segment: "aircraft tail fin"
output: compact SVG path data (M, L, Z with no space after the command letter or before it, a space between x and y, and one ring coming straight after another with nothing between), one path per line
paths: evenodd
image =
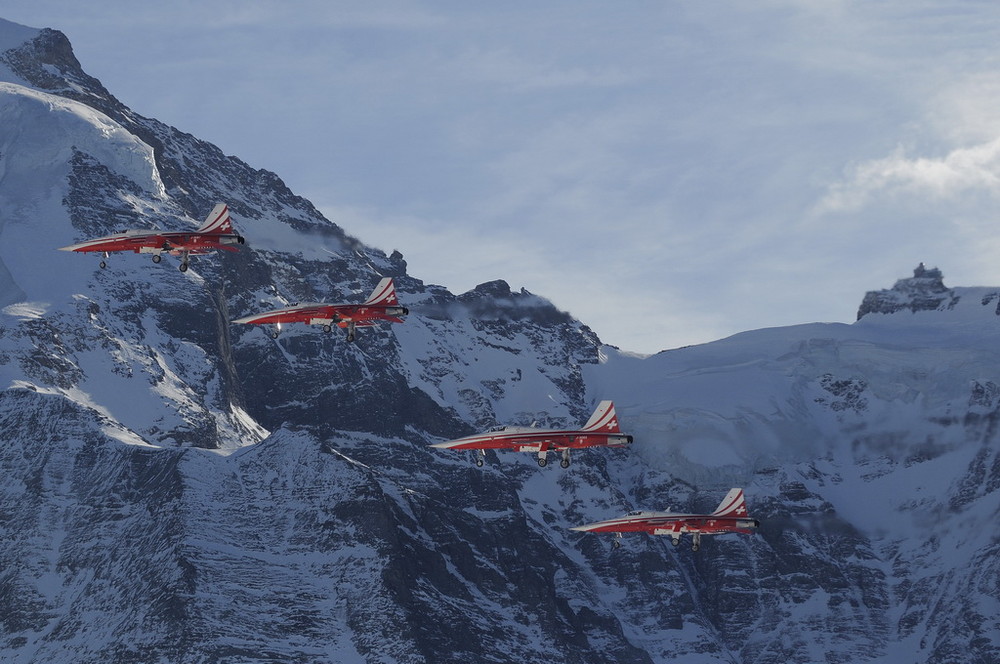
M609 400L605 400L600 402L593 414L587 422L582 428L583 431L600 431L606 433L620 433L620 430L613 402Z
M393 279L388 277L382 279L364 303L366 305L387 305L391 306L398 305L398 301L393 281Z
M719 506L712 514L712 516L733 516L746 517L748 514L744 493L742 488L732 488L722 501Z
M197 232L217 235L232 234L233 232L229 210L227 205L223 203L219 203L213 209Z

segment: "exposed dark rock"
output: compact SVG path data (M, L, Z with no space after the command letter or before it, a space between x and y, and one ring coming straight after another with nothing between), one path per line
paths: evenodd
M857 320L870 313L889 314L904 310L913 312L953 308L960 298L950 289L944 285L942 272L938 268L926 269L922 263L915 268L913 277L898 280L891 290L870 291L866 294L858 311Z

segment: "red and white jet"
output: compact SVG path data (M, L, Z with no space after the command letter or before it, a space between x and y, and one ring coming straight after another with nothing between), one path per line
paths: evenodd
M750 534L760 525L757 520L749 517L742 488L732 488L714 512L706 515L648 511L635 511L621 517L572 528L571 530L589 532L615 532L614 548L620 546L620 539L623 532L644 532L654 535L670 535L674 546L679 545L681 533L692 533L692 550L697 551L700 547L700 535L706 535L733 532Z
M171 232L155 230L128 230L121 233L99 238L60 248L60 250L85 253L99 252L103 255L99 267L106 268L106 260L112 252L124 252L145 253L152 254L153 263L160 263L163 253L181 257L180 271L185 272L188 268L188 257L192 255L203 255L216 250L239 251L235 245L245 244L244 238L233 232L229 210L226 204L219 203L208 216L205 221L198 229L187 232Z
M435 448L461 450L479 450L475 465L483 466L486 449L512 449L523 452L538 452L538 466L547 466L547 454L549 450L562 452L561 468L570 466L570 450L597 446L620 447L633 442L633 436L621 433L613 402L608 400L601 402L587 423L580 430L552 430L521 426L497 426L483 433L431 445Z
M373 326L377 321L404 322L400 316L408 315L408 309L399 305L392 278L383 278L375 288L367 300L360 304L328 304L316 303L302 304L236 319L232 323L267 325L275 325L270 335L276 339L280 332L281 324L297 322L313 325L322 325L325 332L331 332L333 325L347 330L347 342L355 341L355 328Z

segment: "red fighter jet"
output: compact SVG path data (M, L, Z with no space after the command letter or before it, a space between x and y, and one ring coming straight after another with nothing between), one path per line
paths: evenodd
M383 278L366 301L360 304L324 304L320 303L302 304L233 320L232 323L251 324L274 324L271 334L272 338L278 338L282 323L298 322L313 325L322 325L325 332L329 333L334 325L347 330L347 342L355 341L355 328L375 325L380 320L401 323L405 322L399 317L408 315L408 309L399 305L392 278Z
M551 430L520 426L497 426L483 433L454 440L430 445L435 448L461 450L479 450L480 454L476 458L476 466L483 466L486 449L512 449L524 452L538 452L538 466L547 466L547 454L549 450L562 452L561 467L566 468L570 465L570 450L597 446L620 447L631 443L634 437L621 433L613 402L608 400L601 402L587 423L579 430Z
M235 245L245 244L244 238L233 232L229 210L225 204L219 202L208 216L203 224L196 230L188 232L170 232L155 230L129 230L113 235L95 239L60 248L60 250L85 253L96 252L102 253L101 268L105 268L107 264L105 260L113 252L151 253L153 262L160 263L163 253L181 257L180 271L185 272L188 268L188 260L190 255L204 255L216 250L239 251Z
M674 546L679 545L681 533L692 533L692 551L699 551L701 535L717 534L728 532L751 534L759 525L758 521L749 517L742 488L732 488L714 513L705 515L676 513L672 512L638 511L632 512L622 517L571 528L576 531L593 532L615 532L614 547L618 549L623 532L644 532L655 535L670 535Z

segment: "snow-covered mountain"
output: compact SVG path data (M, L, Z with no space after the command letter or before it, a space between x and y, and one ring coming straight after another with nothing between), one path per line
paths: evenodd
M0 659L13 662L663 662L987 662L1000 660L998 529L1000 462L998 455L1000 289L947 288L939 271L920 267L914 277L865 297L857 322L766 329L642 359L619 352L543 298L493 281L459 296L407 274L404 257L364 246L287 189L275 174L254 169L201 140L128 110L81 68L63 34L0 22L0 545ZM628 449L578 452L570 469L539 468L530 454L491 453L486 468L427 444L498 423L580 424L602 398L614 398L624 427L637 441ZM123 228L192 229L219 200L227 202L248 245L240 254L198 258L186 274L138 255L114 255L102 271L94 258L53 249ZM609 540L567 528L639 508L711 509L731 486L745 486L759 535L708 537L697 554L656 537L632 536L615 552ZM361 300L382 276L393 276L409 317L405 324L362 329L355 344L304 326L288 326L279 340L228 320L290 302Z

